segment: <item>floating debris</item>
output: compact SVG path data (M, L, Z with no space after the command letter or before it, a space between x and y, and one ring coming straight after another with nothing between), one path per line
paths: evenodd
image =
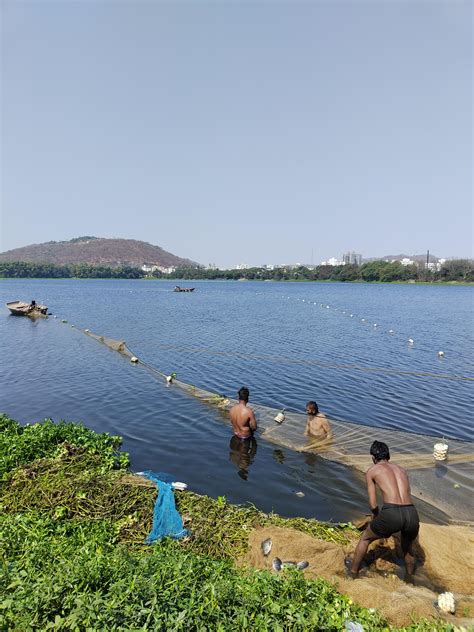
M305 496L305 493L301 491L299 491L295 492L295 494L296 496L301 498Z
M280 424L285 420L285 416L283 412L284 411L282 411L278 413L274 419L274 421Z
M272 538L268 538L261 542L261 548L264 556L266 557L270 553L272 546Z
M168 384L172 384L173 380L176 379L177 375L174 371L173 373L172 373L166 377L166 380Z
M433 456L436 461L442 461L446 460L449 446L445 443L443 442L439 442L435 444L434 443L433 452Z
M412 345L414 344L414 339L410 338L409 337L408 342L411 346Z
M444 351L438 351L438 357L440 357L440 358L445 356L445 355Z

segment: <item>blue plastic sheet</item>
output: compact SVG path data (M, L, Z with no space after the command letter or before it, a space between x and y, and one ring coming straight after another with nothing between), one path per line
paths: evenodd
M156 483L158 491L158 496L155 504L154 511L152 529L144 542L150 544L165 537L170 537L174 539L180 539L188 535L188 531L184 529L182 519L179 513L176 509L175 503L174 492L170 483L174 480L171 476L163 473L154 473L150 471L146 471L141 474ZM167 478L169 482L163 481L162 478Z

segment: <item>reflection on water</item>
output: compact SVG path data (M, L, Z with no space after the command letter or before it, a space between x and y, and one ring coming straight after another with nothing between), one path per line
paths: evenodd
M233 434L229 444L229 459L237 468L239 477L246 481L248 480L248 471L254 460L257 452L257 442L254 436L244 439L242 439Z
M283 464L285 460L285 455L282 449L274 449L272 455L276 462L280 464Z

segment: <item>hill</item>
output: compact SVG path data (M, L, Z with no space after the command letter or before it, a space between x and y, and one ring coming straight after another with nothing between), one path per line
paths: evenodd
M427 262L426 261L427 256L425 252L424 254L412 255L401 254L397 255L388 255L382 258L385 260L390 260L388 261L396 260L400 261L403 259L410 259L417 262L423 263ZM435 263L440 259L438 257L430 253L429 256L429 261Z
M72 239L68 241L53 241L40 244L35 244L0 253L0 262L9 262L20 261L34 263L48 263L62 265L84 263L112 267L125 266L140 267L145 264L163 267L194 267L199 264L188 259L179 257L159 247L146 242L128 239L112 239L87 236Z

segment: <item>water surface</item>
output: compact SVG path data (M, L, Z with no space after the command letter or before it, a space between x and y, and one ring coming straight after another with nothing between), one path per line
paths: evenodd
M240 282L195 282L195 293L172 293L174 282L133 280L1 280L0 303L18 299L43 301L58 318L34 320L9 316L5 307L0 318L2 361L0 368L1 410L24 423L47 417L81 421L98 430L122 435L134 469L151 469L171 472L195 491L213 496L224 495L232 502L251 502L266 511L345 521L366 510L367 504L363 479L350 469L309 454L304 455L271 445L258 438L251 450L233 444L228 426L221 413L172 388L80 333L81 328L125 341L136 355L165 372L176 371L180 380L219 393L233 396L241 385L249 386L252 400L261 404L303 411L306 401L314 398L329 417L368 424L367 449L381 427L472 440L472 381L446 377L474 377L474 364L471 356L473 333L473 290L469 287L377 284Z

